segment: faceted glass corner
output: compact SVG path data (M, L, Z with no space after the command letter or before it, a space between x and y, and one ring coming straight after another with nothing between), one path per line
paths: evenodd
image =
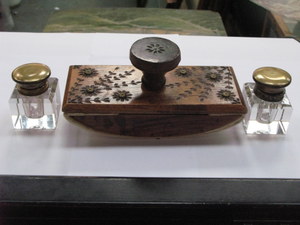
M290 120L292 113L292 107L290 102L286 94L281 101L277 102L269 102L261 99L257 97L254 93L254 83L246 83L244 86L243 93L248 111L243 120L243 124L246 134L270 134L274 135L279 134L286 134L289 126Z
M27 96L20 94L16 86L14 89L11 96L9 101L13 126L14 128L19 130L38 129L52 130L56 128L60 111L61 102L59 89L58 82L58 78L48 78L49 85L48 89L42 94L35 96Z

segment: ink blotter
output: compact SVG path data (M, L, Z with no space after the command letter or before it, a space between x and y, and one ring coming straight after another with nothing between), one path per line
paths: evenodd
M108 65L76 65L70 66L63 103L63 111L67 117L95 130L121 135L136 136L152 136L156 137L182 135L210 132L228 127L240 121L247 110L236 79L233 68L225 66L178 66L181 58L179 46L169 40L155 37L139 39L130 48L130 59L133 65L128 66Z

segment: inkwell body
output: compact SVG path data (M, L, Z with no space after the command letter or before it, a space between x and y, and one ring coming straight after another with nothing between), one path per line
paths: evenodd
M61 102L58 83L58 79L50 77L51 71L49 67L43 64L37 63L28 63L30 64L25 64L18 67L12 72L12 78L16 83L9 101L10 105L13 127L20 130L37 129L41 129L52 130L56 128L59 115Z
M291 83L291 77L289 73L281 69L273 67L262 67L254 71L253 76L255 83L245 83L243 92L248 110L243 122L244 127L247 134L286 134L289 125L292 112L292 106L286 94L285 87Z

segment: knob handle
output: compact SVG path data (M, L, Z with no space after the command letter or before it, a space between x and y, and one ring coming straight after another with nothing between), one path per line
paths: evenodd
M133 43L130 50L130 59L133 65L137 68L143 71L142 83L145 88L151 91L155 91L159 90L163 88L166 82L165 73L177 67L181 59L180 49L175 43L167 39L155 37L149 37L140 39Z

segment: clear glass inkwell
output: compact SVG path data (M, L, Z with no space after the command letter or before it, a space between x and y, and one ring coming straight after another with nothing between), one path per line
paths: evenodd
M253 76L255 83L245 83L243 92L248 110L248 112L245 116L243 122L244 127L247 134L286 134L292 112L292 107L290 101L287 96L284 88L291 83L291 77L289 73L281 69L273 67L262 67L254 71Z
M60 96L57 78L49 78L51 74L51 71L49 67L43 64L37 63L28 63L30 64L25 64L18 67L12 72L12 79L17 83L9 100L13 125L15 129L25 130L30 129L43 129L50 130L56 128L61 105Z

